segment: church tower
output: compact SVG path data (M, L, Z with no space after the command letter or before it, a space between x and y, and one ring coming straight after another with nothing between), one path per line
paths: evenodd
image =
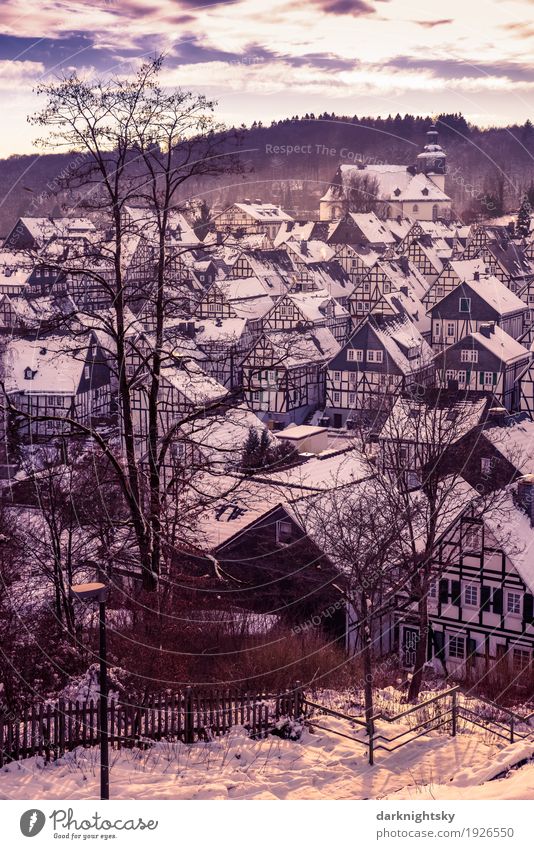
M446 167L446 154L438 141L438 133L435 125L432 125L426 134L427 140L422 152L417 157L417 172L426 174L438 187L442 191L444 192Z

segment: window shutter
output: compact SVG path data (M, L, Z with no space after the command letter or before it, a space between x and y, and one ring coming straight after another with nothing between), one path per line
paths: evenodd
M482 611L489 611L490 607L491 591L491 587L482 585L481 590L481 607Z
M497 381L497 373L493 373L493 385L496 385Z
M475 639L469 638L467 640L467 655L469 659L469 657L473 657L476 653L477 644Z
M452 596L451 600L452 604L460 606L461 604L461 583L458 581L451 581L451 596Z
M503 614L503 589L497 589L493 591L493 612L497 614Z
M447 604L449 596L448 583L448 579L440 579L439 584L439 602Z
M529 593L525 593L523 603L523 616L525 623L530 624L534 621L534 600L533 595Z
M436 630L433 634L433 638L435 650L435 656L439 658L443 658L445 651L445 637L444 633Z
M482 372L479 372L479 382L480 384L484 384L484 372L480 371Z

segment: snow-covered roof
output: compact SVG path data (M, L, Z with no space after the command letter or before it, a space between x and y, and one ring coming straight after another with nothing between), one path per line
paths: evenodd
M270 203L236 203L233 205L243 212L247 214L257 221L263 223L281 223L285 221L293 221L292 217L285 212L279 207Z
M483 520L497 544L505 553L531 592L534 592L534 529L528 516L516 502L513 495L517 492L517 483L510 485L505 495L500 495L497 505L484 513Z
M325 290L315 290L310 292L296 293L289 292L285 297L291 301L308 321L315 322L325 321L325 308L330 304L332 307L334 316L338 318L345 317L349 317L348 311L343 307Z
M364 166L343 164L339 169L339 175L344 193L351 189L351 182L365 175L376 180L378 187L378 197L383 200L392 201L422 201L446 202L451 200L425 173L414 174L403 165L383 164L379 165L369 164ZM330 200L326 196L322 199Z
M430 365L434 357L434 353L417 328L406 316L401 316L392 320L388 320L379 325L373 325L373 330L386 350L387 354L404 375L408 375L425 366ZM407 356L410 350L412 356Z
M84 340L58 336L39 340L11 339L4 354L5 382L6 391L10 393L64 395L72 395L76 393L83 373L89 337ZM25 377L31 373L32 377Z
M179 367L174 365L164 365L161 370L162 378L175 388L189 401L196 406L211 403L227 396L228 390L216 380L204 372L199 365L191 360Z
M303 332L285 331L269 331L264 334L272 346L275 355L284 366L291 367L305 366L307 364L327 362L339 352L341 347L330 331L324 327L317 327L311 330Z
M246 318L238 318L204 319L199 319L196 329L195 341L200 345L211 343L235 343L239 341L246 329L247 325Z
M493 328L488 336L479 331L473 332L460 341L456 343L454 347L473 347L473 341L479 344L504 362L509 363L515 360L528 359L530 351L508 334L497 325L493 325Z
M384 221L380 220L374 212L362 213L355 213L351 212L349 216L359 228L368 242L372 244L395 244L396 240L392 232Z
M499 280L495 276L486 275L481 277L477 280L471 279L463 285L475 292L489 304L501 315L505 315L528 309L527 305L515 294Z
M485 398L467 399L458 400L448 404L435 403L433 406L417 400L398 398L380 432L380 438L388 440L448 445L454 444L481 421L487 402Z
M530 474L534 472L534 422L524 415L509 419L504 426L495 426L487 427L484 431L484 435L507 460L519 471L523 474Z

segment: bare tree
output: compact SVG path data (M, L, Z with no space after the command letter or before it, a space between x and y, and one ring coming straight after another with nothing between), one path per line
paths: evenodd
M381 432L377 451L369 468L376 469L375 485L392 516L401 517L402 526L399 556L404 561L403 572L406 577L405 593L417 602L417 614L419 633L413 673L408 694L408 701L415 701L421 689L430 630L429 625L428 598L431 582L437 579L447 560L442 560L440 568L436 564L436 551L440 537L469 506L479 521L489 509L495 509L500 494L479 492L470 486L463 475L464 467L469 458L462 452L462 441L470 432L479 432L486 418L488 398L461 396L444 392L427 394L425 398L399 398ZM452 558L455 552L451 548L444 556Z
M402 537L405 531L404 519L390 512L389 499L377 484L374 477L358 483L342 486L333 485L330 491L319 498L307 499L298 507L306 531L339 572L339 588L355 613L364 671L363 683L366 720L370 728L374 712L373 705L374 661L373 641L382 617L391 616L396 595L404 585L406 579L401 570Z
M177 291L185 298L184 258L192 249L177 236L179 209L190 181L227 171L231 167L222 130L213 117L214 104L202 96L179 90L166 91L159 82L162 59L143 65L133 80L115 78L90 84L73 75L38 87L38 93L46 98L46 106L32 121L50 132L41 144L76 152L65 183L71 191L82 192L80 207L96 219L97 231L94 238L52 240L45 249L34 253L33 259L39 267L55 268L60 276L77 284L81 296L71 314L58 319L71 335L93 328L106 337L106 352L116 383L123 446L119 452L95 427L64 417L64 426L94 440L118 478L135 534L145 589L155 590L160 575L162 551L162 468L174 434L183 423L205 414L206 404L192 404L163 434L159 414L163 368L178 364L173 354L174 343L165 340L165 320L176 309ZM134 417L134 389L143 383L148 448L141 471ZM151 317L150 347L139 354L135 324L140 311ZM189 360L181 358L178 366L187 369ZM228 393L227 403L232 403L235 393Z

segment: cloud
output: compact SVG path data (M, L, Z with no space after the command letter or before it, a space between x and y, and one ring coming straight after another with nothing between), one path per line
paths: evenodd
M34 84L45 74L45 69L42 63L31 61L14 61L2 59L0 62L0 89L10 91L16 90L20 86L26 87Z
M346 15L358 16L375 14L375 8L369 3L364 0L311 0L315 5L320 7L325 14Z
M385 63L389 67L401 70L424 70L436 77L442 77L446 79L498 77L502 77L514 82L523 82L534 83L534 66L510 61L490 63L483 63L476 61L470 62L466 60L446 59L425 59L418 56L397 56Z
M431 29L439 26L448 25L453 23L453 19L442 19L438 20L433 20L425 21L415 20L412 22L422 27Z

